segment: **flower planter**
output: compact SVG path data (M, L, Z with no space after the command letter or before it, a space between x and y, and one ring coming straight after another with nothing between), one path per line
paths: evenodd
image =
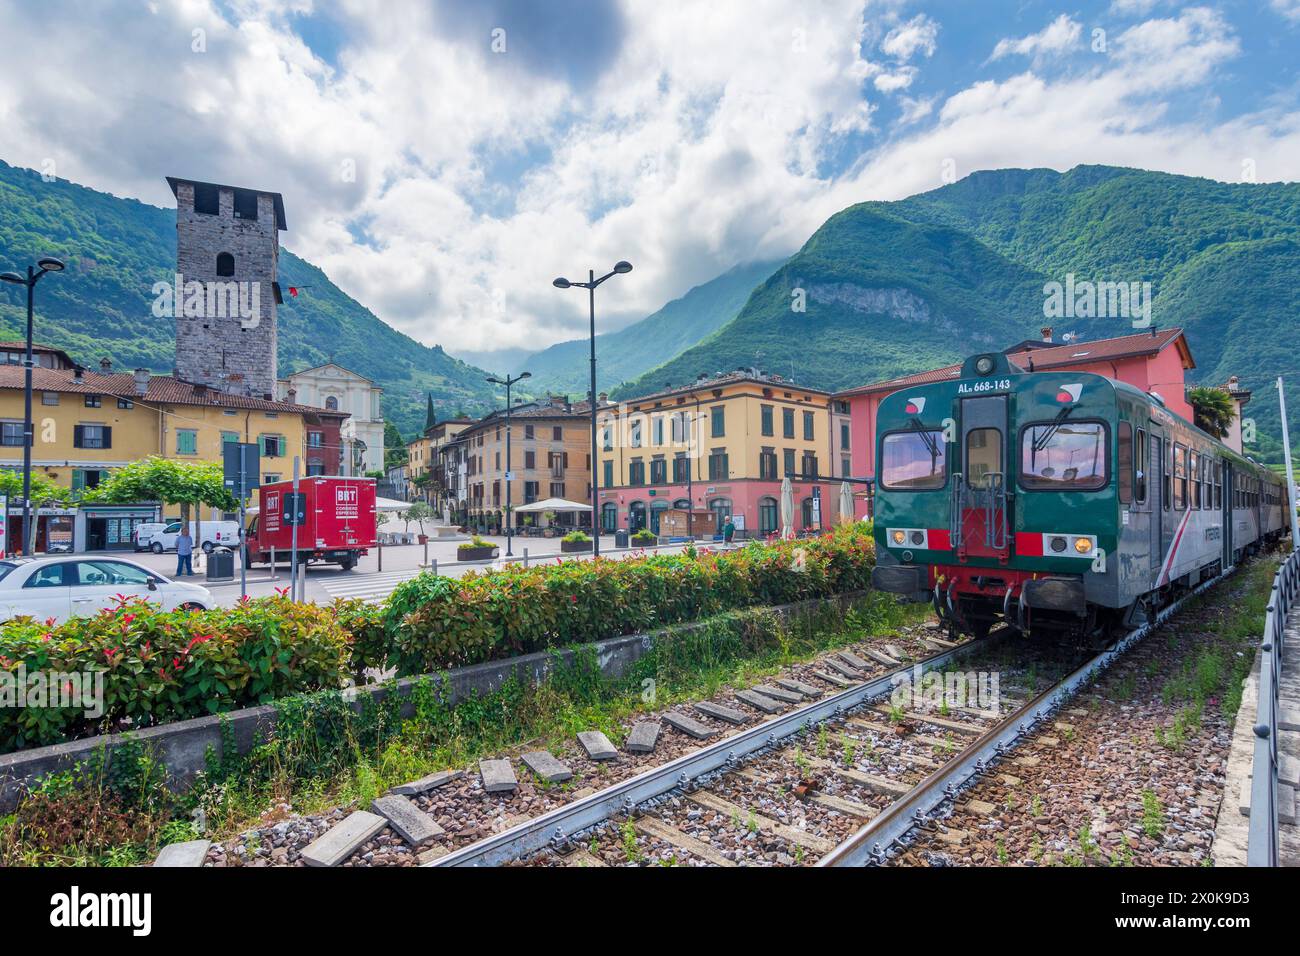
M417 543L421 545L427 544L429 539L427 535L423 534L417 535Z
M499 551L498 547L492 546L491 547L473 548L459 548L457 552L458 560L463 561L472 561L489 560L496 557Z
M593 550L593 542L589 541L583 542L572 542L561 540L561 551L565 553L576 552L588 552Z

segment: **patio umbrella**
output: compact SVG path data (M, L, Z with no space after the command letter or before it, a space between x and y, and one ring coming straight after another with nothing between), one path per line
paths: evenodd
M793 538L793 514L794 510L793 493L791 482L788 476L782 479L781 490L780 507L782 527L781 536L783 540Z
M840 523L843 524L851 523L854 519L854 508L852 492L848 482L842 482L840 489L840 500L839 504L840 516Z

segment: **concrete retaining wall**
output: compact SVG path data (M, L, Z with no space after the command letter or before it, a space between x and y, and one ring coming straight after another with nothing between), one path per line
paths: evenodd
M47 774L71 769L79 762L87 762L98 749L105 748L110 755L128 739L139 741L167 766L172 787L183 789L205 765L207 747L221 754L221 720L230 723L239 753L246 753L274 728L277 715L275 706L265 705L151 727L130 733L98 736L0 755L0 812L11 812L23 792ZM566 648L457 668L444 672L443 699L450 703L495 692L512 677L534 685L544 680L557 662L571 663L576 649ZM604 676L619 677L652 647L657 636L667 632L663 631L606 639L595 644L598 664ZM834 597L800 602L770 609L784 618L817 610L826 605L844 608L862 596L863 592L852 592ZM408 699L417 678L403 678L389 684L375 684L356 688L357 701L352 705L359 710L364 695L381 701L391 692ZM410 716L414 706L408 703L401 708L403 716ZM684 628L702 627L701 621Z

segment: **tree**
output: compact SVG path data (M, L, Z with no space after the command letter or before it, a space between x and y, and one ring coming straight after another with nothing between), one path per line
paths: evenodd
M31 496L34 508L53 501L66 502L72 498L71 492L57 485L44 476L33 472L31 482ZM21 471L0 470L0 495L6 496L11 503L23 496L23 479Z
M402 512L400 516L405 523L406 529L409 530L409 524L413 521L417 522L421 534L424 534L423 521L432 519L434 515L432 508L427 504L421 501L414 501L406 511Z
M407 463L407 452L405 443L397 427L389 418L385 423L384 435L385 453L385 469L391 468Z
M183 521L189 521L189 506L202 504L225 511L235 510L239 502L225 486L222 463L216 462L186 462L151 456L131 463L113 472L95 488L87 490L83 500L89 502L125 504L143 501L158 501L181 506Z
M1213 436L1221 439L1226 437L1237 414L1236 403L1226 391L1217 388L1201 386L1188 390L1186 396L1194 411L1195 424L1204 431Z

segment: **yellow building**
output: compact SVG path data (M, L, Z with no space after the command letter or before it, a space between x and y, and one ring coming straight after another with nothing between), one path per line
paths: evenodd
M739 531L757 537L779 531L780 481L792 475L795 509L793 527L797 531L831 526L838 512L839 483L832 476L849 474L842 441L848 417L833 407L828 392L750 370L697 381L690 386L602 405L598 415L599 451L598 479L602 530L649 528L658 534L660 515L671 508L711 511L711 532L720 532L730 517Z
M590 502L590 407L587 402L573 403L563 396L552 396L546 399L515 406L511 412L510 470L513 475L510 491L511 504L516 507L553 497L579 503ZM498 526L507 505L506 472L507 467L506 416L504 409L495 411L460 431L457 439L465 442L469 521L477 527ZM589 511L557 514L554 524L590 526Z
M237 441L260 445L262 483L291 478L295 454L303 460L303 475L314 451L336 437L345 413L227 393L141 370L115 374L105 361L98 373L81 369L59 350L43 349L44 355L55 355L54 368L42 364L33 369L33 472L71 491L74 500L116 468L151 455L187 461L221 461L223 443ZM21 469L23 455L24 371L20 365L0 364L0 468ZM78 550L128 546L133 524L157 518L156 509L142 505L138 507L91 508ZM42 550L44 528L38 525L37 550Z

